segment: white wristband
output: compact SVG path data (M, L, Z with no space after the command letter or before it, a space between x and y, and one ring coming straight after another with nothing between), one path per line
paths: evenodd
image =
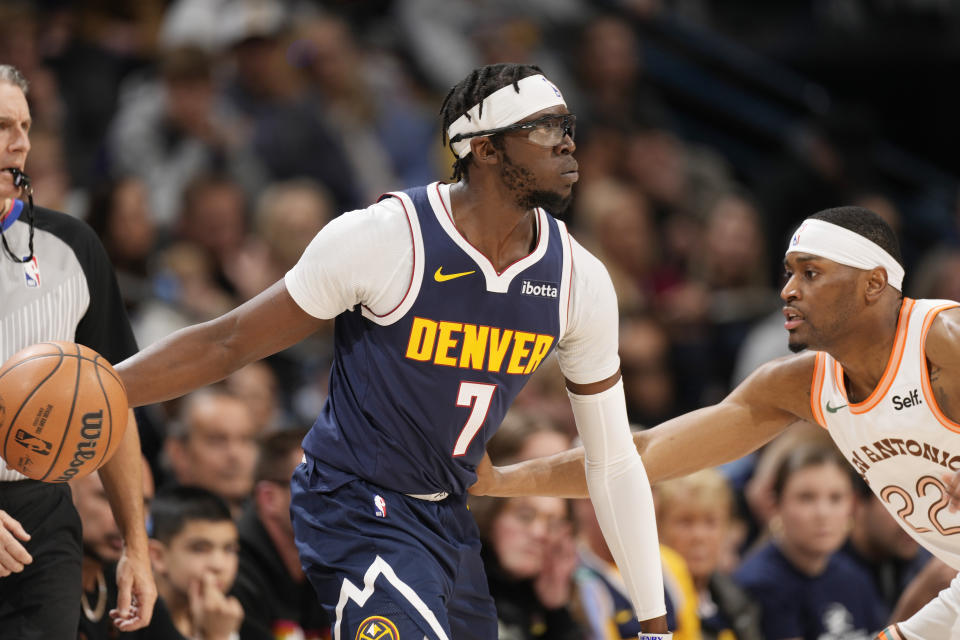
M657 634L653 633L645 633L641 632L639 635L639 640L672 640L672 633Z

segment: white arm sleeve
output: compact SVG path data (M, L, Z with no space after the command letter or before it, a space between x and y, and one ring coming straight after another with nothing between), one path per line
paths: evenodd
M317 318L331 318L361 303L375 313L383 314L394 308L403 298L409 286L413 265L413 243L407 215L399 199L390 197L364 209L344 213L327 224L312 240L297 263L285 276L284 280L291 297L303 310Z
M575 383L586 384L603 380L615 374L619 370L618 343L618 311L616 295L612 282L603 264L571 237L571 248L573 268L567 331L557 346L558 360L565 377Z
M960 574L951 581L948 588L941 591L936 598L932 600L911 617L898 625L900 631L907 640L935 640L960 637Z
M618 381L614 386L598 394L584 395L568 393L585 452L586 477L589 493L603 534L628 590L638 619L643 620L658 617L666 613L662 572L652 494L645 470L632 438L627 418L622 381Z

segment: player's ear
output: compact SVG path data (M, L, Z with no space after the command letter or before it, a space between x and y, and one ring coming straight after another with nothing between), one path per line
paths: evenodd
M480 136L471 139L471 150L474 160L479 164L496 164L499 160L499 151L494 145L489 136Z
M869 303L875 302L883 292L888 284L886 270L880 267L876 267L868 272L865 293L866 298Z
M154 539L148 539L148 549L149 555L154 572L158 574L166 574L166 546L158 540Z

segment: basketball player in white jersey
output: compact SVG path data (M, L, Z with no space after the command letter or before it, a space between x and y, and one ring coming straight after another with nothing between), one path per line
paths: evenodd
M652 483L730 461L758 448L791 425L804 419L826 427L841 451L911 536L954 569L960 569L960 514L948 508L951 482L960 468L960 310L957 302L942 300L912 300L902 295L903 270L896 238L890 228L872 212L858 207L842 207L817 213L801 225L790 242L784 262L788 279L781 292L790 349L799 353L764 364L717 405L700 409L634 436ZM494 495L585 495L582 452L575 450L501 469L485 465L472 492ZM880 632L879 639L935 640L960 637L960 576L917 614Z

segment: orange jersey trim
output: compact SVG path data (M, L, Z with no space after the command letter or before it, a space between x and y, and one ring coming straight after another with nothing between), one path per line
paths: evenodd
M825 378L826 370L826 358L824 352L817 352L816 355L814 373L811 386L810 399L812 413L814 418L821 427L827 428L825 417L822 410L821 403L822 390Z
M848 402L849 409L852 414L863 414L873 409L882 401L896 377L902 359L910 321L910 316L916 301L905 297L899 315L895 342L880 382L870 395L862 403L850 403L845 387L843 368L839 362L835 362L835 373L839 388Z
M960 433L960 424L953 421L943 413L938 404L932 388L926 357L925 345L928 332L938 314L943 310L958 307L955 303L941 305L930 310L924 319L921 334L920 343L921 353L924 359L922 366L921 380L923 393L930 409L936 419L945 427L954 432Z

